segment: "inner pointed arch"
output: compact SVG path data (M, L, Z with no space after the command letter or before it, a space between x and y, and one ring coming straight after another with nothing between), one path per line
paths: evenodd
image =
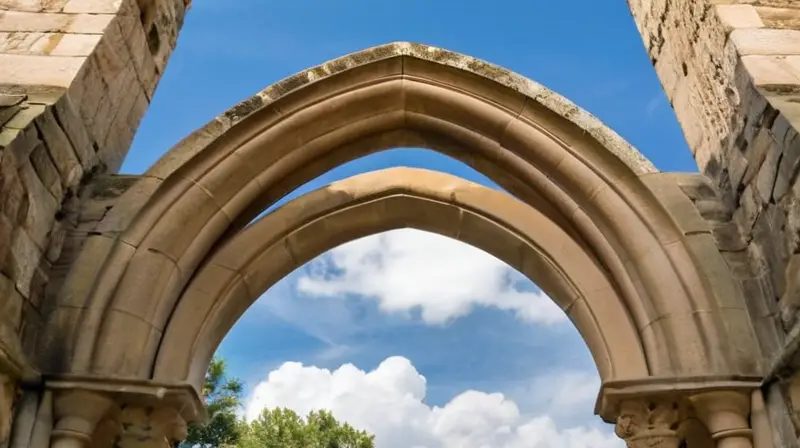
M165 334L156 360L155 378L161 380L181 380L200 385L208 361L220 342L244 311L270 287L297 268L330 249L363 237L399 228L414 228L446 236L483 250L498 258L533 281L567 313L583 336L604 379L634 378L647 373L647 361L632 319L614 285L594 259L587 255L573 239L544 215L506 194L450 175L421 169L392 168L359 175L334 183L290 201L237 234L212 255L187 287L165 329Z

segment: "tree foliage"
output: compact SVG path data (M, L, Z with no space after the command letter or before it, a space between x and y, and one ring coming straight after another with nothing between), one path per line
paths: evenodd
M374 436L368 434L364 431L357 430L348 424L337 421L329 411L313 411L304 419L292 410L283 408L264 410L261 415L247 426L242 439L241 448L374 448Z
M226 374L226 368L224 360L214 357L206 374L203 390L203 395L207 409L208 421L203 425L191 425L188 429L188 435L184 445L189 446L198 446L212 448L237 446L241 438L242 426L237 415L237 411L241 406L242 383L237 379L227 379Z
M203 392L209 418L205 425L190 425L187 439L183 442L182 447L224 448L374 448L374 436L354 428L348 424L337 421L330 412L323 410L310 412L305 419L292 410L283 408L264 410L258 418L249 423L239 418L237 412L241 407L242 383L237 379L227 379L226 374L226 367L223 359L213 358L206 375Z

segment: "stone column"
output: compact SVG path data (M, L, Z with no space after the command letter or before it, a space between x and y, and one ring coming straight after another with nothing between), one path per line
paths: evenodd
M169 448L187 437L187 423L176 410L170 407L164 407L154 408L150 406L123 405L119 419L122 430L116 446L118 448Z
M666 448L679 448L682 438L678 431L680 420L679 406L677 402L668 400L651 401L643 399L641 400L632 400L621 402L619 408L620 412L617 421L615 431L617 435L625 441L628 448L649 448L653 447Z
M91 443L97 423L111 410L114 403L112 399L105 394L77 389L66 389L56 392L54 402L54 408L55 426L52 432L50 444L51 448L87 448Z
M8 445L11 431L13 408L15 389L15 381L7 375L0 373L0 448L6 448Z
M707 428L716 442L716 448L753 448L752 438L753 433L748 420L750 412L750 393L734 391L714 391L699 394L689 397L698 418Z

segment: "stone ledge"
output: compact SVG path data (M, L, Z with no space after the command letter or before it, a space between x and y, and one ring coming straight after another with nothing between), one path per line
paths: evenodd
M641 379L610 381L602 384L595 406L595 414L601 417L606 423L613 423L616 418L620 402L631 399L639 400L644 397L657 399L663 397L674 397L687 398L692 395L713 391L750 391L760 388L762 383L762 378L753 376L709 375L700 375L688 377L650 377Z
M192 386L188 384L172 384L137 378L112 378L83 375L43 375L43 383L45 388L55 391L64 390L84 390L111 395L120 404L147 406L167 406L176 409L184 420L188 422L202 422L208 419L203 400Z

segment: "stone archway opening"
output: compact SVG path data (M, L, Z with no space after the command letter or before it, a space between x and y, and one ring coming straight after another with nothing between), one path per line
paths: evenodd
M53 373L54 385L140 405L145 400L113 385L140 384L142 396L176 397L183 419L195 419L200 411L185 404L194 398L211 353L238 316L271 284L307 259L345 241L391 228L415 227L453 237L492 253L535 280L570 315L590 348L603 380L596 413L617 424L618 434L630 443L662 441L675 448L681 442L680 422L697 412L710 431L730 438L748 430L749 394L758 384L757 348L742 295L731 280L708 226L672 174L661 173L623 140L588 113L536 83L485 62L437 48L397 42L345 56L281 81L223 114L173 149L119 197L88 237L61 289L40 344L42 367ZM386 148L424 146L454 157L481 171L515 197L488 191L440 174L401 169L362 176L304 196L247 227L254 217L297 186L342 163ZM55 406L65 435L76 420L71 406ZM735 407L737 418L721 423L713 418L719 404Z
M156 361L153 379L168 382L187 382L199 388L210 359L222 339L245 310L272 285L297 268L330 249L356 239L399 228L414 228L449 237L486 251L520 272L542 288L573 321L588 345L602 378L609 381L639 378L647 373L647 363L632 322L619 295L593 259L585 255L575 241L545 216L503 193L447 175L420 169L394 168L356 176L294 199L258 221L220 247L205 263L187 287L169 321ZM568 277L568 272L582 272L581 278Z

